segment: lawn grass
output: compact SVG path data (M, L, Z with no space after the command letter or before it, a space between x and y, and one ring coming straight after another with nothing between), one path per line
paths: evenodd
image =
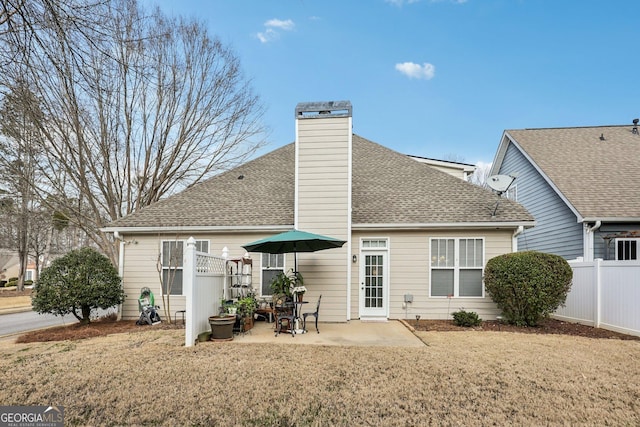
M0 298L0 310L3 309L23 307L31 307L31 296L16 296L14 297L6 297Z
M64 405L66 425L215 425L278 426L441 425L640 425L640 341L510 333L482 332L417 332L428 345L421 348L312 346L296 345L287 340L277 344L203 343L191 348L182 347L184 330L148 330L77 341L19 344L0 342L0 369L3 373L0 401L5 405Z

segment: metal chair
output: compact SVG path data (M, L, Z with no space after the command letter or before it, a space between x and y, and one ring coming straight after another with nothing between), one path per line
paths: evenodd
M295 316L293 312L293 308L292 304L288 304L283 298L279 298L275 301L274 306L276 317L276 327L275 336L277 337L282 329L282 322L285 321L287 325L288 331L292 334L292 338L295 334L295 328L294 324L295 320Z
M306 329L306 320L308 316L312 316L315 317L315 325L317 333L319 333L318 326L318 316L321 299L322 295L320 295L318 299L316 308L315 312L313 312L303 313L303 329L307 330Z

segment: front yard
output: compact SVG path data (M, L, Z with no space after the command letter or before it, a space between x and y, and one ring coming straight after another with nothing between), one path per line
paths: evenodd
M278 344L204 343L192 348L182 348L184 330L146 330L78 341L18 344L0 341L0 366L3 376L0 400L5 405L64 405L66 425L364 425L640 425L640 342L567 336L490 332L417 332L428 345L423 348L294 346L288 339Z

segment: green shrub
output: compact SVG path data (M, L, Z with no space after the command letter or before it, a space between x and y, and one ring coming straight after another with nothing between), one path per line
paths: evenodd
M107 309L123 302L125 296L121 286L121 280L116 270L107 257L89 248L71 251L64 256L53 261L51 265L43 270L34 288L35 293L32 297L32 306L38 313L50 313L56 315L72 314L83 323L89 323L91 311L98 308Z
M570 289L573 275L573 271L567 261L560 256L533 251L525 251L498 256L488 261L485 270L484 282L486 291L501 310L507 322L513 324L521 326L536 326L543 318L547 317L563 304Z
M33 285L33 280L25 280L24 283L25 286L28 286Z
M481 325L482 321L476 312L468 312L462 309L461 310L453 313L452 314L454 322L457 326L468 327L472 327Z
M13 280L11 280L6 283L5 286L6 287L18 286L17 285L18 282L17 279Z
M7 280L10 282L16 282L18 281L18 277L12 277Z

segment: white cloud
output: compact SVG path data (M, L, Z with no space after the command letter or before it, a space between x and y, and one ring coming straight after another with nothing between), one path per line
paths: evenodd
M405 62L403 63L399 63L395 65L395 69L404 74L410 78L422 79L429 80L433 78L435 74L435 66L429 63L423 63L422 65L411 62Z
M284 20L274 19L270 19L264 23L265 31L256 33L256 37L260 40L261 43L266 43L274 41L280 38L280 32L275 30L287 31L291 31L295 28L295 23L290 19Z
M294 22L290 19L286 20L272 19L267 21L266 21L264 25L268 28L277 28L286 31L292 31L295 25Z
M263 43L267 43L271 41L276 40L279 36L279 34L269 27L265 32L258 32L256 35L261 42Z

